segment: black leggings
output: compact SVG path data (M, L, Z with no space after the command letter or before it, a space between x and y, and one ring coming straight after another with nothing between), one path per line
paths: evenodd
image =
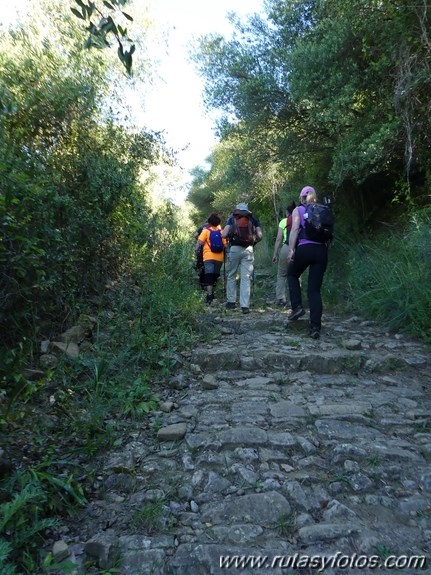
M215 286L216 282L220 275L221 266L223 262L221 262L214 260L206 260L204 263L204 279L203 283L207 286Z
M322 301L320 291L322 284L324 275L327 265L327 248L325 244L305 244L296 247L294 259L288 266L288 283L292 310L302 306L302 297L299 279L304 271L309 267L307 295L310 311L310 326L320 329L321 325L322 307Z

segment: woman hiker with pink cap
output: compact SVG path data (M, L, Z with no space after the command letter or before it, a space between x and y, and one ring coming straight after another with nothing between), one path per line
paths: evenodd
M288 257L289 262L288 271L288 282L292 311L287 320L296 320L305 314L302 302L301 286L299 278L305 270L309 268L307 294L310 311L309 336L317 340L320 336L322 309L321 288L325 271L327 266L327 244L306 239L305 230L304 215L307 204L317 203L317 197L315 189L310 186L305 186L300 193L300 199L301 205L294 209L292 216L292 228L290 233Z

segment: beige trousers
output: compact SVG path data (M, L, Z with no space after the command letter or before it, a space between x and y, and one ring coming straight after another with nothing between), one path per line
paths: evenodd
M250 307L251 285L254 267L254 252L252 246L247 247L235 246L231 246L228 253L228 263L227 268L228 272L227 281L227 302L236 303L237 295L237 276L238 270L240 275L240 295L239 299L241 307Z
M278 257L278 266L276 286L276 302L282 301L289 305L290 301L287 279L288 261L287 262L288 252L288 244L283 244L279 252Z

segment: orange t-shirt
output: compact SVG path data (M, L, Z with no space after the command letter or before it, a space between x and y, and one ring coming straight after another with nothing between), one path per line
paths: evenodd
M214 231L222 228L219 226L217 227L211 226L203 229L201 233L198 238L199 240L203 242L203 261L210 260L219 261L224 262L224 252L216 253L211 251L209 242L210 238L210 230ZM221 238L225 247L227 242L225 238Z

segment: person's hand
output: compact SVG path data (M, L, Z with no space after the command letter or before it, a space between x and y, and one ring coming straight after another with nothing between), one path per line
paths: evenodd
M294 260L294 258L295 250L289 249L288 255L287 260L288 258L288 262L290 262Z
M273 255L272 259L272 263L276 263L277 261L277 255Z

